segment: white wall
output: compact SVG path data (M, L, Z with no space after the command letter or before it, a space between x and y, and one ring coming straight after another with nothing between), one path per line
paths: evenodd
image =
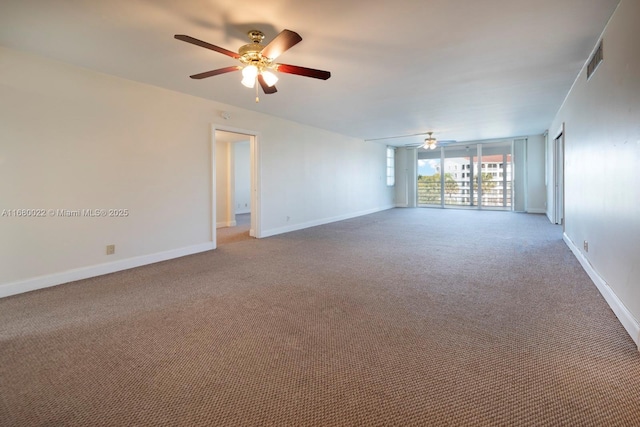
M565 239L581 261L633 338L638 341L640 310L640 70L639 27L640 1L622 0L604 32L604 60L587 82L586 69L582 71L549 129L550 143L565 122ZM583 249L585 239L589 245L588 252ZM553 204L549 203L548 213L553 212ZM552 184L553 177L548 175L548 180Z
M395 178L396 185L395 188L395 194L396 206L401 207L416 207L417 197L416 191L417 179L417 150L400 147L396 149Z
M307 126L291 124L287 126L272 126L268 134L264 131L260 140L269 138L269 149L261 149L262 175L262 193L269 196L262 199L262 235L265 236L334 221L393 207L393 187L386 187L386 146L369 143L320 130L312 130Z
M134 257L186 248L195 251L210 247L211 189L210 117L215 113L215 105L200 99L189 97L8 50L0 49L0 209L128 209L128 217L83 218L44 217L36 218L0 217L0 285ZM116 244L116 254L109 256L104 255L107 244Z
M251 195L250 191L251 187L250 182L250 141L245 141L243 142L237 142L233 144L234 156L234 168L235 212L236 214L249 213L251 210Z
M235 216L233 213L232 205L233 201L231 196L232 186L232 180L233 170L230 165L231 164L233 144L216 138L215 165L216 163L216 228L224 227L235 226Z
M527 153L527 138L518 138L514 140L512 145L513 149L513 210L516 212L526 212L528 195L527 192L527 182L526 178L529 169Z
M526 183L527 189L526 208L526 212L531 213L546 213L546 197L545 172L545 137L542 135L534 135L527 138L527 174Z
M0 47L0 209L38 208L43 209L129 209L128 218L36 218L0 217L0 296L213 248L212 205L212 125L218 124L257 131L260 149L262 236L389 208L393 202L393 193L385 184L385 147L238 108L118 78ZM106 244L116 244L116 254L105 256ZM224 121L219 112L229 111L231 119Z

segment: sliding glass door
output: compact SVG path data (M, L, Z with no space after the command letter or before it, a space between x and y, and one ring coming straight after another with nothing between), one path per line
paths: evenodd
M434 207L474 208L511 210L512 204L511 141L486 144L450 145L431 150L418 149L418 206Z
M419 152L418 161L417 196L418 206L441 206L442 202L442 186L440 174L441 167L440 150L429 150L423 154Z
M511 209L512 205L512 166L511 141L505 143L483 144L482 151L481 172L478 177L482 196L481 199L481 206L485 208L502 209Z
M445 159L444 177L447 189L447 196L444 201L444 207L468 207L476 205L476 193L473 185L477 163L476 146L450 146L442 148Z

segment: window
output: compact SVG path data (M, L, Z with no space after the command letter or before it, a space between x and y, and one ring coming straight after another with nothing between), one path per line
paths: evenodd
M479 209L512 210L511 165L513 139L488 143L476 144L472 146L449 144L438 150L418 150L417 206L424 207L438 206L443 208L461 206Z
M386 169L386 178L387 186L395 186L395 149L387 146L386 156L387 160Z

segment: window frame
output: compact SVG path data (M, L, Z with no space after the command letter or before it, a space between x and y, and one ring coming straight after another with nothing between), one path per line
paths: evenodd
M391 187L395 186L395 147L387 146L386 149L386 186Z

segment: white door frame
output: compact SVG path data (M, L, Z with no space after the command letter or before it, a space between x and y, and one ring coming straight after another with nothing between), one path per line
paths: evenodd
M553 166L554 188L553 193L554 197L553 220L554 224L560 224L564 227L565 223L564 212L564 157L565 135L564 122L562 126L553 141Z
M215 249L217 247L216 234L216 149L216 131L222 131L247 135L250 142L251 200L251 217L250 236L257 238L262 237L261 228L261 165L260 146L259 142L260 138L260 132L217 124L213 124L211 130L211 209L212 209L210 226L211 228L211 240Z

